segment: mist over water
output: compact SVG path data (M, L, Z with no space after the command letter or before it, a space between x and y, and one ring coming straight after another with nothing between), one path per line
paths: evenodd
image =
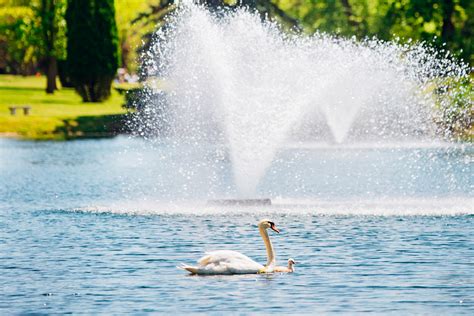
M165 97L148 99L147 118L141 117L138 123L138 130L147 125L179 146L200 147L216 143L222 152L217 153L211 150L209 155L230 158L237 197L255 197L257 187L271 166L278 152L290 144L309 142L327 143L331 146L351 146L362 143L377 147L381 144L426 143L437 142L447 135L435 125L452 98L449 84L466 78L469 68L423 44L404 44L374 40L343 39L324 34L316 34L312 36L288 34L280 30L277 24L261 20L259 16L246 9L223 13L214 14L199 6L188 4L179 8L165 27L157 31L153 47L145 54L144 67L148 74L151 91L166 87ZM151 79L161 77L160 85ZM190 154L182 150L181 155Z

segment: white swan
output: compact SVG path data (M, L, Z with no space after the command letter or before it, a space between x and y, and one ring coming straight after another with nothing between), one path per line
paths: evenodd
M275 265L275 254L267 232L268 227L278 233L280 232L272 221L265 219L259 222L258 226L260 234L264 241L267 253L267 264L264 266L254 261L248 257L236 251L224 250L219 251L207 252L205 256L198 260L198 266L180 265L182 266L177 267L186 270L193 274L206 275L239 274L272 273Z

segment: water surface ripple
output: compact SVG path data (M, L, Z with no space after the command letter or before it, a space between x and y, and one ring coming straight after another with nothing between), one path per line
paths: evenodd
M21 313L65 313L106 314L152 312L249 312L314 313L347 312L469 314L474 311L473 216L432 217L428 216L398 217L348 216L272 216L281 228L283 233L271 236L281 265L290 256L298 261L295 274L196 277L190 276L174 267L181 262L192 263L206 250L221 249L238 250L261 262L265 261L264 247L256 228L257 217L249 215L215 216L211 219L199 216L138 216L38 210L34 212L3 212L1 244L0 282L3 290L0 307L6 314Z
M260 188L261 193L286 192L291 199L310 198L312 192L325 189L331 198L314 206L291 206L245 210L237 208L227 212L215 210L208 213L198 205L185 212L164 212L152 198L143 211L132 204L142 197L169 196L163 188L174 185L172 191L187 196L178 182L169 181L163 170L175 171L164 159L150 163L160 152L159 148L140 153L146 163L141 164L122 151L138 141L119 139L62 143L40 143L0 140L0 314L139 314L151 312L162 313L267 313L298 314L329 313L458 314L473 315L474 308L474 215L462 203L463 213L443 212L444 208L456 211L460 206L456 200L472 201L472 151L435 158L435 163L422 159L424 168L417 169L415 161L407 160L416 172L416 179L406 184L403 179L411 179L396 163L398 151L385 155L383 166L371 170L371 177L380 177L379 188L397 203L399 212L371 213L373 205L351 209L349 204L341 204L337 213L333 201L348 197L337 186L347 180L348 196L361 196L358 187L342 174L336 182L327 171L323 178L310 177L325 172L313 151L285 169L285 157L281 158ZM181 263L193 264L205 251L221 249L237 250L260 262L265 262L265 250L255 224L263 217L272 217L282 234L271 234L279 263L283 265L288 257L296 258L297 264L295 274L193 277L175 267ZM406 197L401 192L413 199L423 198L422 212L404 215ZM346 152L346 163L362 168L358 160L376 159L368 152L356 159ZM454 185L443 192L439 187L426 185L429 178L441 185L447 179L454 179ZM388 177L396 170L400 170L397 187L392 187ZM127 212L119 205L130 198L129 209L137 212ZM289 191L297 184L308 187L308 191ZM436 199L444 194L446 204L440 208ZM340 170L327 158L328 170ZM304 182L298 182L294 174L300 174ZM353 169L354 178L362 169ZM446 159L457 162L450 167ZM357 181L365 183L362 174ZM381 176L376 170L387 172ZM285 178L295 182L289 185Z

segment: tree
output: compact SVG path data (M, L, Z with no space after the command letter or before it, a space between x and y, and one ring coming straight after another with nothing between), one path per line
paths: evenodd
M370 37L374 36L384 40L391 40L399 37L401 41L411 39L417 41L424 41L438 46L443 49L447 48L456 55L473 65L474 61L474 1L470 0L325 0L318 1L311 0L270 0L289 15L300 21L301 27L304 31L310 34L317 31L332 33L344 36Z
M56 80L58 73L58 68L57 59L65 59L66 47L65 28L65 21L64 19L66 4L65 0L41 0L38 7L36 9L40 22L40 33L42 52L42 56L45 60L46 67L47 83L46 92L52 94L57 89Z
M68 71L72 81L76 90L81 96L84 102L101 102L109 97L112 81L116 73L119 61L117 28L115 20L115 9L113 0L68 0L68 7L66 12L67 30L67 53Z
M34 11L24 3L19 1L12 2L8 2L4 0L0 0L0 67L3 72L25 75L33 74L35 71L35 66L37 62L36 45L38 41L35 30L36 28Z
M64 15L66 4L66 0L34 0L30 1L22 0L0 0L0 65L5 71L11 73L19 73L25 75L30 75L37 72L39 65L46 65L45 69L48 76L47 92L52 93L55 88L55 77L54 72L56 59L65 59L66 50L65 25Z

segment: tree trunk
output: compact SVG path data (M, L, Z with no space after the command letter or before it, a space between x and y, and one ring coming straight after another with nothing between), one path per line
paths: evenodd
M444 42L448 44L453 41L452 40L454 35L454 31L455 29L452 20L452 16L454 12L454 5L453 0L445 0L443 4L443 24L442 28L441 37L443 41Z
M53 92L58 89L56 83L56 77L58 72L57 63L56 57L52 56L49 56L48 59L47 64L48 62L47 69L47 82L46 93L51 94L55 93Z

